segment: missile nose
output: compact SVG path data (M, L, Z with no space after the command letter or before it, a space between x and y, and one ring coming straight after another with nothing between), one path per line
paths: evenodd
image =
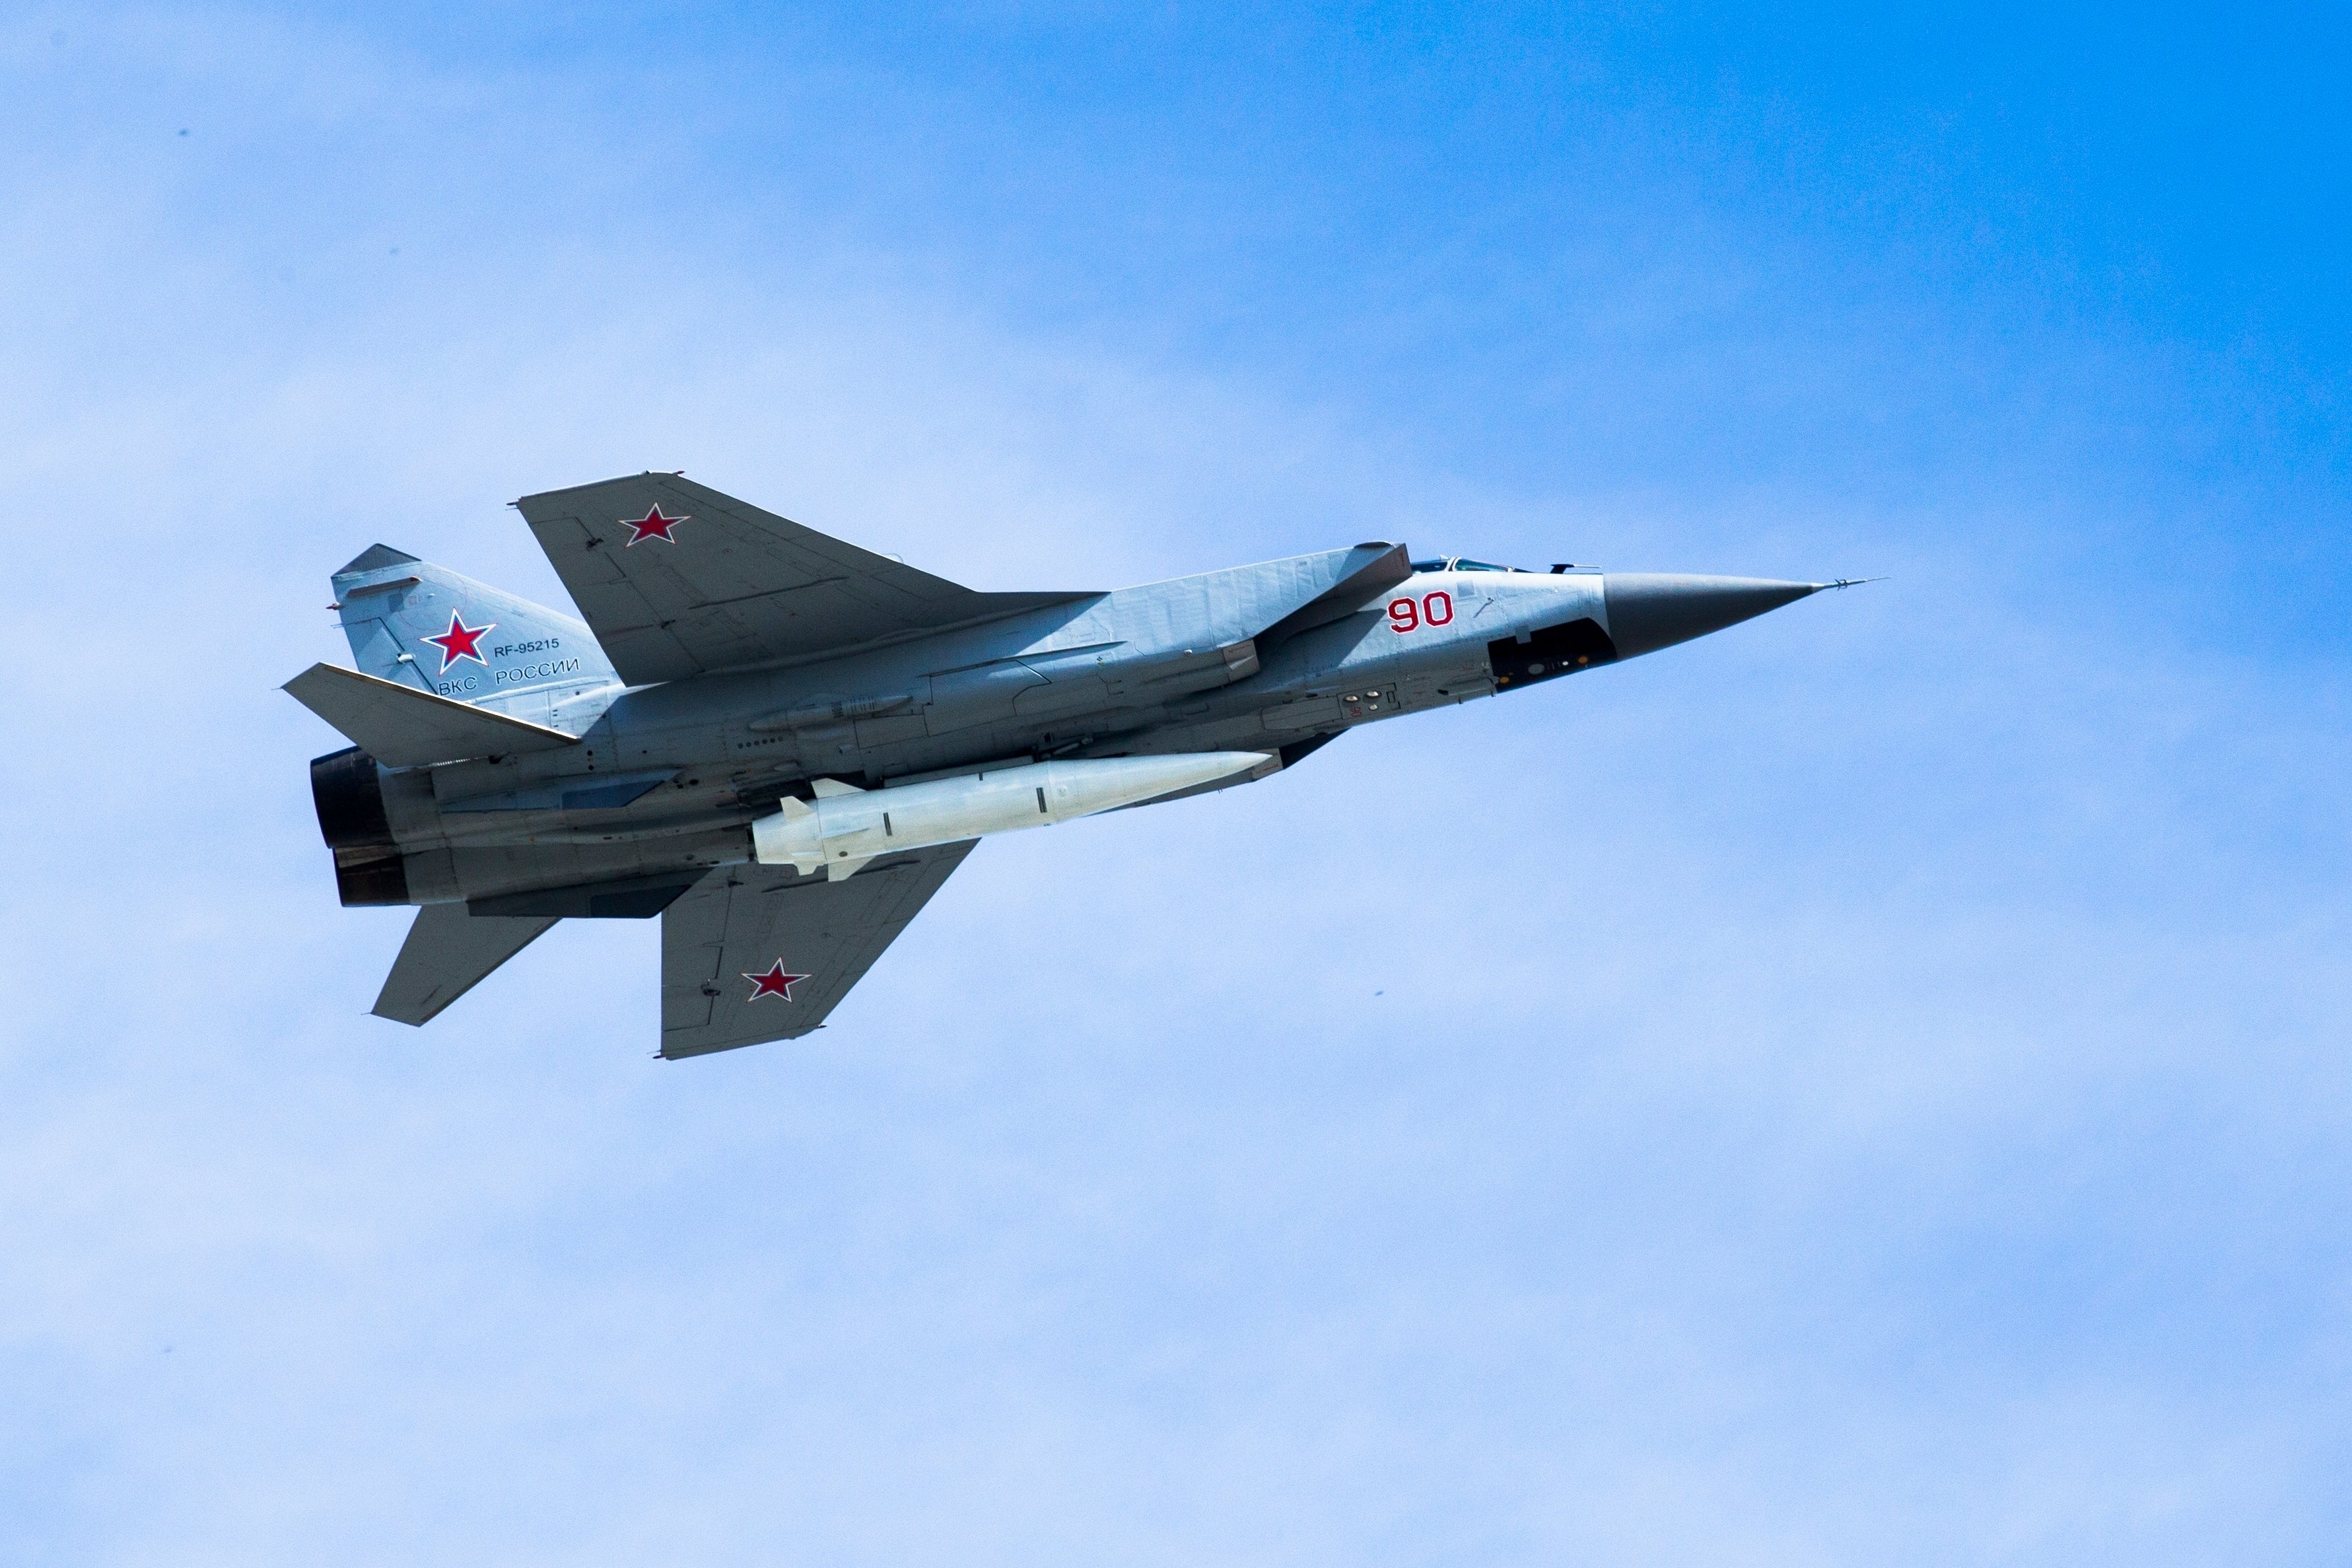
M1835 585L1718 576L1604 572L1603 588L1610 635L1620 658L1630 658L1721 630Z

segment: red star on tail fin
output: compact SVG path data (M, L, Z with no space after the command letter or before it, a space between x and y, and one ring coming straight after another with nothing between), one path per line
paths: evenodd
M621 523L634 530L626 544L631 547L648 538L657 538L667 543L676 544L670 530L682 522L691 520L689 517L666 517L656 503L643 519L618 519Z
M487 662L478 651L478 641L497 624L488 623L478 628L466 627L459 614L453 612L449 630L442 634L426 636L422 640L443 650L441 671L446 672L457 660L467 659L487 665Z
M747 1000L755 1001L771 995L779 997L787 1002L791 1001L791 987L812 977L807 975L787 973L782 961L780 957L765 974L744 973L742 977L751 982L753 989Z

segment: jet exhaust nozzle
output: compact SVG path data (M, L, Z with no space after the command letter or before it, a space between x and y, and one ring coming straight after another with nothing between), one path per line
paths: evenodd
M1267 753L1249 751L1031 763L916 784L866 790L828 779L817 780L814 803L786 798L777 813L752 823L755 859L762 864L790 863L805 875L824 867L829 881L851 876L877 855L1047 825L1146 801L1267 766L1274 758Z
M348 907L404 904L410 901L404 857L390 826L376 758L355 747L314 759L310 765L311 789L321 837L333 854L340 903Z

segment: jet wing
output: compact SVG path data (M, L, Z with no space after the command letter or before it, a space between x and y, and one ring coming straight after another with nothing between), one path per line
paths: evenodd
M633 685L670 681L715 671L801 659L903 635L995 618L1089 596L1071 593L980 593L823 534L672 474L646 474L521 497L517 504L621 677Z
M877 860L856 876L838 883L795 875L789 868L747 864L718 868L662 915L663 1058L677 1059L799 1036L816 1029L958 866L978 841L966 841Z

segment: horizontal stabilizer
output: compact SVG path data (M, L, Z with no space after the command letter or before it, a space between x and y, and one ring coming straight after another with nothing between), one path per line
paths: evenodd
M558 922L553 918L474 916L462 904L446 904L423 906L372 1010L375 1016L412 1025L423 1025Z
M579 743L574 736L352 671L320 663L285 685L284 689L384 765L396 768L417 767L473 758L554 749Z

